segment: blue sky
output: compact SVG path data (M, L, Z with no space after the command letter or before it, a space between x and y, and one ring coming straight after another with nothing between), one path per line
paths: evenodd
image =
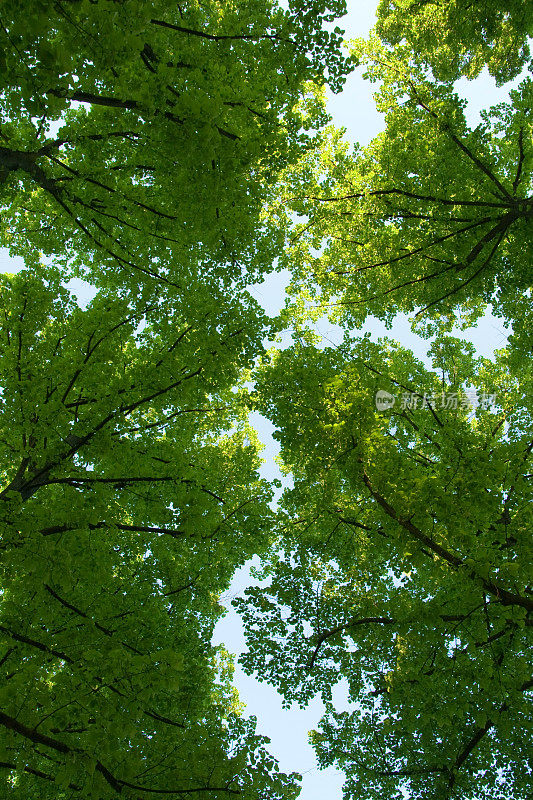
M307 732L316 726L323 710L321 702L315 699L306 710L297 709L282 710L280 697L274 689L245 676L237 664L234 678L242 700L246 705L246 714L258 717L258 731L271 739L270 749L284 771L296 771L303 774L302 800L336 800L341 798L342 774L333 768L322 771L317 770L314 754L307 740ZM375 110L372 98L373 87L364 81L358 72L350 76L342 93L329 98L329 109L336 124L345 128L348 140L365 145L383 128L382 118ZM236 575L229 590L220 601L229 609L227 615L216 627L214 643L224 642L230 651L238 655L244 648L242 627L230 604L233 597L240 596L251 580L248 568L242 568ZM486 74L473 82L461 81L456 88L468 99L467 116L473 126L479 121L479 111L506 98L510 85L500 90ZM493 350L504 345L507 333L500 321L489 315L473 330L463 336L473 342L480 353L490 355ZM349 14L341 21L348 38L365 35L373 25L376 0L348 0ZM284 291L287 275L275 273L251 291L270 314L275 314L284 305ZM419 357L424 358L428 343L413 335L405 318L400 318L391 331L386 331L382 324L372 320L365 328L375 336L389 335L410 347ZM274 461L277 449L272 437L272 425L254 414L254 422L265 445L263 474L271 478L279 474ZM339 341L339 331L325 321L316 325L325 343ZM5 251L0 251L0 271L15 271L22 266L21 260L12 261ZM343 703L345 694L341 683L333 695L339 704ZM82 289L78 297L82 302L87 294Z

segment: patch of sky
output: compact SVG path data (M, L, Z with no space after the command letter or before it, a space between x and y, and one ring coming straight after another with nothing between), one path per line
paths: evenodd
M303 775L303 788L300 798L307 800L321 800L325 797L331 798L340 797L344 778L341 772L331 767L319 772L313 750L308 740L308 732L317 725L318 721L325 712L325 707L320 698L314 698L306 709L301 709L295 702L287 709L282 708L282 698L274 688L246 675L237 662L235 669L234 682L239 692L240 700L246 704L245 714L258 718L258 731L270 739L269 751L279 760L281 770L289 772L296 771ZM227 610L226 615L216 625L212 644L224 644L230 652L238 656L245 652L246 646L240 618L231 605L231 599L242 596L247 587L261 585L261 581L253 578L250 571L254 564L259 566L259 560L255 559L236 572L229 591L219 600ZM347 687L340 686L335 692L335 698L342 706L347 698Z
M77 278L73 278L65 284L66 288L70 290L72 294L76 299L77 303L84 310L95 296L97 292L96 288L85 281ZM24 259L19 256L11 256L7 248L0 248L0 273L9 274L16 274L25 268Z
M460 97L466 101L465 114L468 125L472 128L477 127L482 121L481 112L498 104L509 102L510 98L509 92L517 88L530 74L526 68L512 81L498 87L495 80L485 68L476 79L470 80L463 78L455 82L454 89Z

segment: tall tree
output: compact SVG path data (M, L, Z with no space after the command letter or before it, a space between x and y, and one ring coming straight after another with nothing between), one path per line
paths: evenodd
M345 8L343 2L291 2L288 11L271 2L235 3L98 2L61 0L50 7L36 0L22 10L18 1L4 4L0 18L0 57L3 79L0 107L1 244L26 261L20 275L2 277L0 352L2 483L0 492L2 587L0 598L2 774L5 794L15 797L84 798L208 796L281 799L295 795L294 776L281 775L250 722L244 721L231 684L228 656L210 646L213 627L222 610L217 601L238 566L270 543L270 489L258 476L258 445L248 425L239 382L261 350L269 322L244 288L272 267L279 240L263 218L262 207L276 174L311 143L323 116L317 97L325 81L339 89L347 60L339 53L339 34L322 28ZM89 280L97 294L86 308L79 308L64 286L72 276Z
M381 0L378 7L376 30L384 41L394 46L404 40L414 54L428 65L437 79L448 81L463 76L474 79L485 67L501 83L514 78L530 58L529 38L533 33L533 14L529 5L518 0L482 0L472 3L467 0L450 0L444 3L433 0Z
M531 392L532 84L528 78L501 105L484 113L476 129L469 127L453 81L461 76L475 77L486 63L499 81L517 74L529 58L526 41L532 13L521 4L404 2L381 3L378 25L368 41L353 43L352 55L366 67L366 78L380 84L376 99L387 126L367 147L351 149L333 127L323 137L323 146L286 171L284 190L272 208L287 239L282 263L292 271L292 302L287 314L296 327L296 345L268 360L258 372L257 405L277 428L283 468L295 481L285 492L278 518L279 540L264 573L268 585L252 589L236 604L245 621L249 650L241 659L246 670L277 686L287 702L306 703L320 692L327 710L312 738L321 766L335 764L346 771L346 798L524 799L531 794L530 734L532 581L531 576L531 453L533 448ZM431 347L432 371L394 343L351 338L371 314L390 324L399 312L413 314L419 332L438 335ZM476 359L472 346L448 336L455 321L465 326L483 314L489 302L513 329L509 347L490 360ZM340 348L320 350L307 322L325 313L349 330ZM344 680L351 704L340 711L333 700L333 686ZM467 403L467 389L478 395L475 409ZM472 7L465 24L459 14Z
M293 272L293 289L306 305L313 305L352 326L359 326L370 314L389 322L398 312L415 312L417 321L461 318L472 323L491 302L497 313L512 318L516 293L530 290L532 273L533 200L531 196L533 141L533 84L529 78L510 94L510 100L483 114L483 122L471 130L465 119L464 106L451 85L432 81L405 45L392 51L375 37L354 47L354 53L366 66L368 79L382 82L376 97L378 107L385 115L386 129L365 148L350 149L337 130L325 136L322 152L313 151L297 168L290 169L279 216L290 228L285 263ZM293 211L302 217L295 226Z
M337 764L346 772L345 797L350 798L431 798L527 798L531 788L528 746L531 730L527 704L533 685L530 668L533 591L531 580L531 453L533 449L531 363L524 364L517 350L503 351L492 361L474 357L472 347L445 336L432 345L434 371L428 371L405 348L360 339L323 352L305 343L273 356L262 371L259 407L277 427L284 467L294 476L294 487L285 491L278 525L281 541L265 574L271 583L247 590L245 599L235 601L245 621L249 650L242 658L245 669L276 685L287 701L305 703L321 692L327 712L312 737L321 766ZM338 711L332 701L332 689L341 679L347 682L351 707ZM474 411L465 400L465 385L479 397ZM377 409L373 400L378 390L389 403Z
M260 324L253 340L243 309L221 301L205 325L205 302L190 310L186 321L161 302L132 313L128 302L102 290L83 311L62 286L62 273L44 266L40 278L26 271L2 279L1 378L3 401L0 408L3 487L0 497L2 533L1 656L1 768L11 797L93 797L97 798L203 795L283 798L293 793L293 777L277 776L275 766L249 724L240 718L226 668L217 667L217 654L209 645L213 627L222 610L216 601L238 566L267 545L270 488L257 477L257 447L231 388L259 346Z
M0 170L2 190L4 244L34 264L37 250L57 258L65 269L111 284L126 280L184 289L184 283L200 269L228 286L271 263L275 250L268 237L261 237L260 210L273 175L305 144L304 117L298 108L306 82L322 85L327 78L335 90L341 86L347 62L339 52L340 33L323 31L323 24L346 10L342 0L316 0L311 7L296 0L285 10L267 0L245 4L220 2L171 4L161 0L93 4L90 0L59 2L50 7L36 0L26 5L24 15L17 0L3 5L0 26L0 49L5 69L0 106Z

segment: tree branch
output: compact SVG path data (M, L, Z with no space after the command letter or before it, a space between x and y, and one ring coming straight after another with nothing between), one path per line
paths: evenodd
M390 518L394 520L400 525L417 541L422 543L454 568L464 566L464 560L448 551L424 533L408 519L401 518L395 510L381 494L373 487L367 474L363 469L362 477L363 481L374 498ZM504 589L491 580L483 578L472 569L470 576L480 582L489 593L496 596L503 605L517 605L524 608L529 612L533 611L533 600Z
M395 620L389 617L367 617L350 621L323 632L318 638L314 652L312 654L308 664L308 672L312 670L320 648L324 641L338 633L355 626L370 624L381 624L386 625L395 623Z
M294 43L289 39L282 39L276 34L260 34L222 35L216 35L180 26L160 20L152 19L149 22L154 25L208 40L217 42L219 41L234 40L257 41L262 39L275 40L281 40L287 42Z
M74 663L72 659L64 653L56 650L42 643L27 637L21 634L17 634L4 626L0 625L0 630L13 639L20 642L50 654L68 663Z

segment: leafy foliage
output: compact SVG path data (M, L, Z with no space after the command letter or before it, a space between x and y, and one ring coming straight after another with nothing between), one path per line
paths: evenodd
M282 264L292 271L291 300L284 317L295 328L295 345L282 352L273 351L257 371L256 407L275 425L281 446L280 464L295 485L285 490L278 515L279 542L264 570L266 586L249 588L245 599L234 601L245 622L249 650L241 659L246 671L277 686L287 703L307 704L318 692L327 711L311 737L321 766L337 765L346 773L345 798L495 799L505 797L523 800L531 794L530 734L532 585L531 580L531 454L533 449L531 396L532 87L529 77L510 93L509 101L483 113L480 126L469 128L454 80L478 75L485 64L500 81L515 76L529 59L526 38L532 27L529 6L483 2L468 5L459 1L446 3L381 2L376 29L367 40L352 43L352 57L366 68L365 78L380 85L374 98L387 126L367 147L351 149L333 126L322 134L322 145L285 171L282 191L270 210L287 239ZM399 312L411 314L415 329L430 339L431 370L394 342L356 338L353 330L375 316L390 326ZM490 359L476 358L473 347L449 334L476 322L489 303L512 331L508 347ZM325 314L346 329L341 346L322 349L309 323ZM339 708L332 691L339 682L348 692L348 702ZM467 390L477 395L474 407L468 404Z
M3 5L0 43L6 68L0 111L2 139L0 150L1 203L5 206L3 243L34 264L36 250L57 258L66 272L117 287L124 279L152 286L181 290L200 265L203 273L227 285L261 273L272 262L276 241L261 235L260 211L273 177L311 138L303 129L302 95L309 81L318 90L326 73L333 89L340 89L347 63L339 51L340 33L322 31L322 24L344 10L343 2L316 2L308 15L297 2L289 12L263 0L246 4L217 2L177 4L162 2L94 3L89 0L58 3L54 6L34 0L21 12L16 0Z
M346 771L346 798L400 797L405 789L414 797L525 798L529 793L527 693L532 689L530 670L531 576L531 491L528 458L532 451L531 367L504 350L492 361L477 357L459 341L445 336L432 345L434 371L428 371L404 348L363 338L323 352L306 343L273 355L260 373L259 407L277 427L283 465L294 475L294 487L285 491L279 523L282 550L266 571L271 586L247 589L246 598L234 601L245 621L250 650L241 658L245 668L276 685L287 701L305 704L319 691L326 705L326 715L312 737L321 765L336 764ZM347 684L352 705L349 710L335 711L331 688L342 679ZM398 398L388 411L377 410L372 399L378 389ZM467 382L482 402L473 410L462 400ZM402 393L417 398L417 407L401 404ZM487 404L488 397L497 397L494 409Z
M416 321L460 317L473 323L491 302L497 313L513 318L512 305L517 293L530 288L532 271L531 248L533 225L532 177L533 137L533 84L528 78L511 95L509 101L483 114L483 122L473 130L466 124L463 102L448 84L434 83L409 61L405 48L390 54L377 38L357 45L354 52L366 64L368 78L382 83L375 99L386 120L386 130L365 147L350 150L338 131L330 130L320 154L314 151L287 175L285 202L280 204L279 217L290 230L285 263L293 272L293 289L306 309L310 304L351 326L360 326L369 314L390 322L398 312L416 312ZM295 212L303 218L295 226L289 213Z
M334 763L346 770L346 798L529 798L532 771L527 760L531 595L532 310L531 305L533 86L529 77L472 130L453 82L488 70L501 84L530 63L531 9L520 1L381 2L375 32L344 56L335 19L346 11L344 0L218 2L43 0L5 0L0 21L0 245L24 259L25 269L0 279L1 586L0 591L0 765L6 797L58 800L240 795L245 800L292 800L299 776L280 774L252 720L245 720L232 681L232 658L209 642L234 570L259 553L271 585L252 588L240 607L250 645L243 666L279 687L287 704L322 695L327 712L312 737L321 767ZM387 129L366 147L350 150L324 113L324 87L339 91L353 62L364 65ZM389 324L398 312L413 313L423 335L438 334L431 347L432 370L394 343L346 336L341 347L321 350L307 325L325 310L349 330L374 315ZM284 470L295 478L276 513L271 508L272 488L258 475L260 445L248 422L250 397L245 383L255 374L254 406L277 426ZM473 323L489 302L513 329L509 347L488 361L450 334L454 322ZM269 321L246 289L273 268L276 258L293 272L293 304L282 321ZM263 341L288 320L295 330L294 346L263 358ZM89 280L93 299L79 306L67 287L72 278ZM336 710L332 690L340 679L348 686L351 709ZM463 400L466 388L478 393L474 410ZM385 393L389 405L376 408L375 392Z
M507 0L500 2L493 0L483 0L473 3L462 0L449 0L443 3L436 0L381 0L378 9L377 31L385 42L396 45L405 40L415 56L428 65L438 80L453 80L462 75L473 79L485 68L502 83L515 77L530 57L528 38L533 34L533 14L529 5L518 0Z
M61 273L44 267L41 279L26 271L3 279L1 351L3 402L1 409L3 481L2 504L2 723L10 733L3 741L2 767L15 771L11 796L25 798L39 783L39 797L78 796L96 797L141 796L158 791L177 798L188 792L280 798L292 793L293 778L279 776L250 724L240 719L228 668L221 672L208 641L221 610L216 598L227 586L236 567L268 544L269 487L257 477L257 447L231 388L259 345L243 332L242 310L219 304L220 312L206 315L206 303L185 321L166 303L145 307L143 314L131 312L127 302L101 290L83 311L61 285Z
M281 240L261 212L278 172L312 144L324 117L320 98L325 83L339 90L348 65L339 48L340 32L322 28L344 9L343 2L315 2L310 16L297 1L287 11L270 2L233 3L95 2L87 0L49 4L34 0L21 11L20 2L4 3L0 27L1 94L0 99L0 244L25 260L25 270L1 280L0 380L1 518L0 663L3 794L16 798L131 798L240 795L247 800L292 798L296 792L295 776L280 774L253 722L244 720L231 679L231 657L210 644L214 625L224 611L218 601L237 567L271 544L271 488L258 477L259 443L249 426L241 385L272 326L245 288L271 268ZM65 286L72 277L86 279L94 299L80 308Z

